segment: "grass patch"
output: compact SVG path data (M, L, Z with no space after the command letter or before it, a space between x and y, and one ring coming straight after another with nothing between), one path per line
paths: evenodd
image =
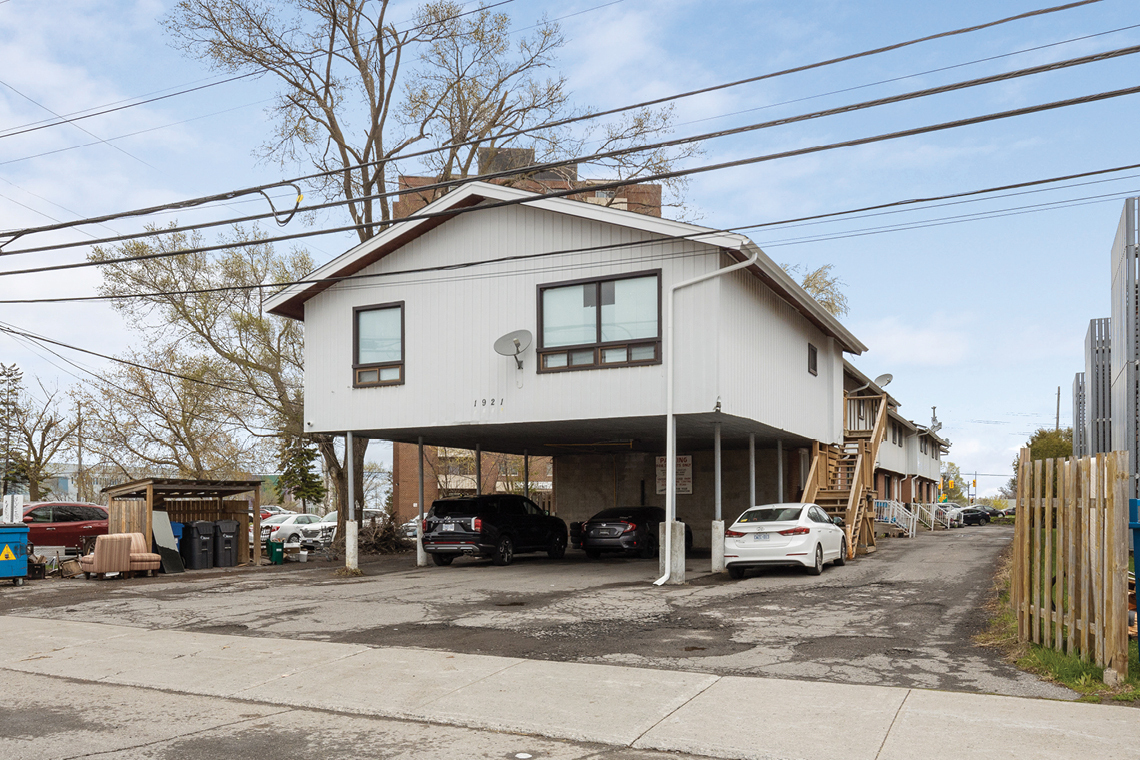
M1044 680L1059 683L1081 694L1077 701L1099 703L1106 700L1140 706L1140 653L1136 639L1129 642L1129 672L1121 685L1113 689L1103 682L1103 668L1050 648L1018 641L1016 618L1010 604L1010 591L1012 560L1012 546L1002 552L985 607L990 616L987 628L975 637L975 644L1000 650L1007 660L1023 671L1033 673Z

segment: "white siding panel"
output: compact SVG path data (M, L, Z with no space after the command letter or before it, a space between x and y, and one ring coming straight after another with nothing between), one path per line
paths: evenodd
M837 345L790 305L752 275L741 271L720 280L719 381L723 412L755 419L791 433L822 441L837 443L842 435L842 422L838 407L842 386L842 354ZM818 350L818 375L811 375L808 370L808 343Z
M887 439L880 444L877 465L882 468L896 473L903 474L907 473L907 467L905 450L905 446L901 447L894 443L888 431Z
M401 274L334 285L306 303L306 418L313 432L500 422L535 421L663 414L665 393L663 365L537 375L534 345L523 354L524 370L516 371L513 359L493 353L493 341L510 330L527 329L537 334L537 285L552 282L661 268L664 296L670 283L717 267L719 254L707 246L687 241L670 240L652 245L590 251L423 274ZM482 259L651 239L646 232L517 206L458 216L362 271L362 275L459 264ZM399 301L405 302L405 385L352 389L352 309L356 306ZM678 299L687 316L678 330L678 355L690 357L678 373L678 412L711 410L715 402L716 344L707 337L716 334L716 310L699 305L711 289L699 285Z

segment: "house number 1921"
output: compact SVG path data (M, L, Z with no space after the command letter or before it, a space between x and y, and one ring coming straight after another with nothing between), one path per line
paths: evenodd
M473 406L475 407L484 406L490 406L503 405L504 399L502 398L498 399L492 398L488 399L485 398L481 399L475 399Z

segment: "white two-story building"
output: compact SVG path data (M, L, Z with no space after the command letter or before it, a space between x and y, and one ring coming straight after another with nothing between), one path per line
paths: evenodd
M402 442L554 457L554 511L566 520L583 519L608 506L664 503L657 458L665 453L666 397L664 316L671 285L757 256L754 266L680 290L675 297L673 357L679 462L677 516L693 528L696 546L710 546L714 512L714 432L719 423L723 449L723 515L730 520L751 503L796 499L806 478L812 443L841 444L844 433L844 353L860 354L865 346L746 237L577 201L549 198L497 185L474 182L450 193L269 299L268 311L306 322L305 425L310 432L343 433ZM498 338L523 329L518 358L495 352Z

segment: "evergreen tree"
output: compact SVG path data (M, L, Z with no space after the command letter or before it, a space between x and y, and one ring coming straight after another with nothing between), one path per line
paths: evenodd
M280 464L281 472L275 486L279 498L283 500L287 494L302 503L303 511L307 511L307 501L323 501L326 490L319 475L313 471L312 464L318 455L317 450L309 445L304 439L298 437L292 439L283 446Z

